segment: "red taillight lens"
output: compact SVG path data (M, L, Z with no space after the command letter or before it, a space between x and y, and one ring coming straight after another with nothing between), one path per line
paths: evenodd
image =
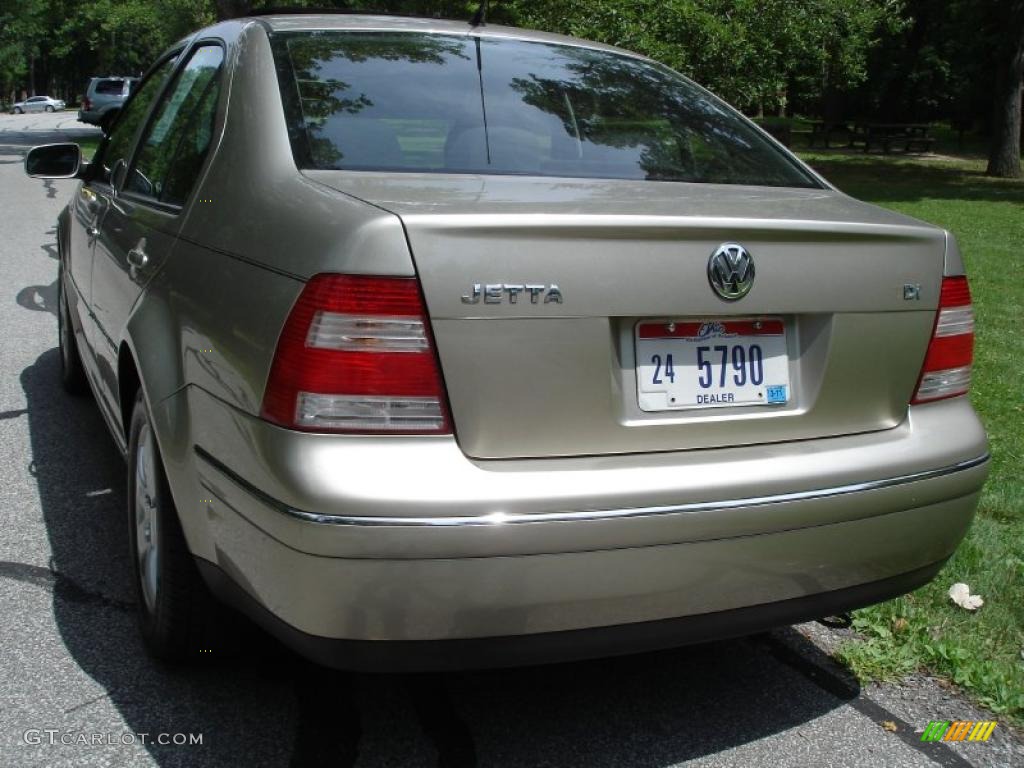
M86 97L83 101L83 107L84 111L89 111L92 109L92 105L91 101L87 98Z
M973 310L968 282L965 276L943 278L939 307L932 336L912 403L917 404L965 394L969 390L973 358L974 324Z
M321 274L311 279L300 294L281 332L264 396L262 414L265 419L289 428L321 432L439 434L451 433L445 392L417 279Z

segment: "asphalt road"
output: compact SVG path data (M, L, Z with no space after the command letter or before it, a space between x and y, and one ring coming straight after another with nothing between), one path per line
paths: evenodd
M841 634L812 623L751 638L613 660L515 670L420 676L344 674L318 669L265 641L251 658L169 670L146 658L135 631L127 554L124 467L90 397L68 398L57 385L55 217L74 189L74 183L30 180L22 173L22 158L27 146L97 134L67 114L0 117L0 612L0 766L552 766L663 768L669 766L1024 766L1024 747L1000 725L988 744L921 744L920 732L930 720L990 719L932 680L917 677L898 686L858 687L824 652ZM159 744L160 734L201 734L202 745Z

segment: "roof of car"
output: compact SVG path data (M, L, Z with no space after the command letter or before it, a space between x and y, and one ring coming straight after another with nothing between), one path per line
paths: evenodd
M440 34L473 34L481 37L504 38L561 44L609 51L638 58L646 58L634 52L604 44L561 35L526 29L487 24L472 27L468 20L464 21L402 16L353 14L341 12L337 13L270 15L254 17L265 23L275 32L322 30L340 30L422 32Z

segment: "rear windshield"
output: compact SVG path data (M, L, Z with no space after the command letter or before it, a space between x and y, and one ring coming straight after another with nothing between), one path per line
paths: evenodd
M502 174L656 180L792 187L819 187L814 179L728 106L672 71L632 57L587 48L498 38L386 32L306 31L273 34L272 44L296 163L303 169L385 170L403 172Z
M119 95L122 93L124 82L123 80L101 80L96 82L95 92L101 94L114 94Z

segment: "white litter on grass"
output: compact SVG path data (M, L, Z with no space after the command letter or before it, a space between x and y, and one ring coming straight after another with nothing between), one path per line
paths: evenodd
M971 595L968 585L961 583L954 583L949 590L949 596L955 604L967 610L973 611L984 605L984 600L978 595Z

